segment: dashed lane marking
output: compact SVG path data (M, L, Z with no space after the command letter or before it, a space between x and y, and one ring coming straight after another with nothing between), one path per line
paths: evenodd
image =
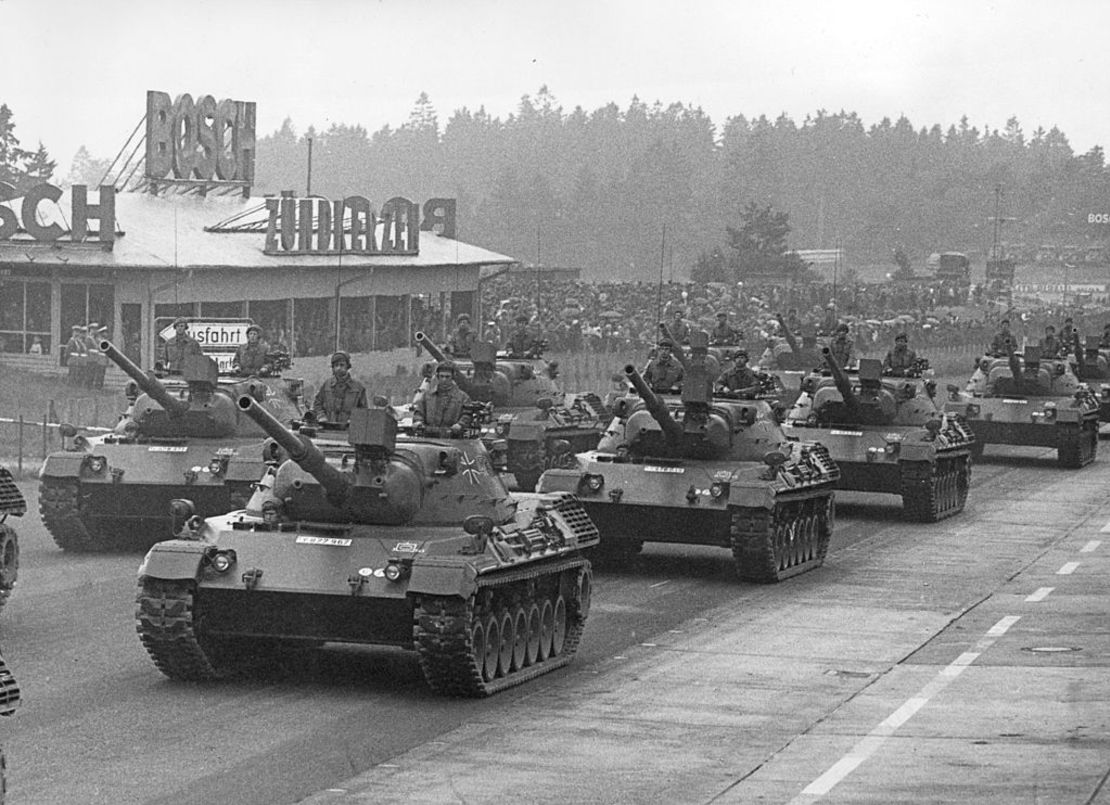
M1100 547L1102 541L1098 540L1091 540L1084 545L1080 550L1080 553L1089 553L1093 552Z
M817 801L827 794L861 764L874 754L891 735L968 667L1015 624L1022 616L1006 616L993 625L976 644L973 651L965 652L938 673L936 677L892 713L823 774L808 785L800 794L790 801L789 805L806 805Z
M1024 602L1032 603L1039 602L1047 598L1049 594L1054 591L1054 587L1043 587L1038 589L1027 597Z
M1079 567L1080 563L1078 562L1067 562L1055 573L1058 575L1071 575Z

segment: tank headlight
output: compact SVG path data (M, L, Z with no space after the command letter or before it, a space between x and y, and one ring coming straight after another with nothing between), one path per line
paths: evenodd
M89 456L86 460L87 467L90 472L96 474L102 473L106 469L107 463L105 456Z
M219 475L223 473L226 467L225 461L217 457L210 460L208 467L209 472L214 475Z
M727 495L730 486L727 483L718 481L711 484L710 489L710 494L713 499L719 499Z
M410 569L407 565L397 561L391 561L384 569L384 575L387 580L391 582L397 582L407 577L410 573Z
M583 477L583 484L585 488L592 492L599 492L604 485L604 476L600 474L587 473Z
M494 431L497 436L503 438L507 437L510 427L509 423L503 422L498 422L494 427Z
M976 404L967 404L966 415L968 418L978 417L980 413L980 406Z
M232 568L236 561L236 554L234 550L223 550L215 552L211 557L209 561L212 568L218 573L226 573Z

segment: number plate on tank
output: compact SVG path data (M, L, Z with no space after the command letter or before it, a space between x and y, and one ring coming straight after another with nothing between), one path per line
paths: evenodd
M350 546L353 541L349 538L333 538L309 536L298 536L295 541L297 544L316 545L344 547Z
M846 436L859 437L863 435L862 431L834 430L830 430L830 435L837 436Z
M183 445L178 446L156 445L148 446L148 452L182 453L187 452L188 447Z
M682 467L647 466L646 466L644 468L645 472L670 473L681 474L686 470Z
M1023 405L1028 404L1029 401L1024 399L1011 399L1003 398L1002 401L1003 404L1008 404Z

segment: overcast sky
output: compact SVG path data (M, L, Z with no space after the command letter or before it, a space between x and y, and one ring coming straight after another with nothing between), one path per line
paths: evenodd
M443 123L461 106L506 118L522 98L546 85L567 112L580 105L589 112L611 100L624 110L634 95L649 104L680 102L700 106L720 128L727 117L789 114L797 123L818 109L855 111L867 125L905 114L917 129L939 122L945 129L966 114L977 128L998 128L1015 115L1028 136L1037 126L1061 128L1078 154L1106 143L1110 116L1110 3L1100 0L981 2L977 0L817 0L661 2L657 0L377 0L144 0L0 0L0 101L12 109L22 146L33 150L41 139L65 176L77 147L83 144L97 157L113 157L143 115L147 89L257 102L258 137L271 133L289 116L299 132L336 123L361 124L370 131L405 123L419 93L427 92Z

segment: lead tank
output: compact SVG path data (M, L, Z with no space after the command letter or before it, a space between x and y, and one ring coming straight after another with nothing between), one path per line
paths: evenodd
M473 399L493 403L493 420L489 437L506 440L506 469L513 474L518 490L533 491L540 474L558 460L565 442L574 453L596 448L610 417L595 393L564 393L557 385L557 364L551 361L540 368L536 362L527 358L498 355L494 346L484 342L473 345L470 361L449 358L425 333L417 332L415 337L436 361L455 363L458 386Z
M644 407L628 413L623 442L614 452L589 451L578 455L576 469L550 469L542 475L539 487L544 492L564 491L576 494L602 534L597 558L614 563L628 560L646 541L713 545L731 549L741 579L764 583L775 582L822 565L834 523L834 487L840 472L822 445L788 441L775 419L760 414L761 402L712 399L707 378L697 366L685 378L681 400L667 400L655 394L632 365L623 369L642 399Z
M47 455L40 472L40 512L45 525L60 548L78 552L145 548L170 533L169 501L188 496L206 514L222 513L243 505L264 468L264 432L236 408L235 400L244 393L252 396L279 418L288 422L300 416L299 382L252 377L238 380L220 377L215 361L203 354L187 357L181 376L161 378L143 371L108 341L101 341L101 350L134 381L129 408L109 435L90 437L66 429L64 449Z
M1063 468L1080 468L1092 462L1097 455L1100 403L1088 386L1077 378L1066 359L1041 357L1040 347L1027 347L1023 359L1013 352L1004 358L985 358L975 372L983 378L964 391L950 384L943 411L963 415L975 436L978 453L983 449L979 445L999 444L1047 447L1056 449L1058 465Z
M564 493L509 495L479 439L397 438L397 422L386 408L355 409L351 416L347 445L315 445L310 439L285 428L248 395L239 399L239 409L265 429L288 458L269 469L246 509L201 520L186 499L174 502L178 537L152 546L140 568L136 615L140 639L159 669L173 679L202 682L251 669L252 661L273 651L333 642L395 646L415 650L427 682L435 691L451 695L484 696L529 680L572 661L590 608L591 570L583 550L598 544L597 530L575 497Z
M787 418L786 431L790 437L820 442L827 447L840 469L839 489L900 495L905 516L914 520L931 523L963 511L969 490L974 435L958 413L944 413L935 398L935 384L919 377L883 377L881 360L861 358L856 373L845 371L826 349L822 350L827 372L810 376L802 383L810 398L806 406L796 405Z
M0 466L0 608L4 605L11 596L18 578L19 564L19 545L17 533L6 521L8 516L20 517L26 513L26 502L11 473L7 468Z

